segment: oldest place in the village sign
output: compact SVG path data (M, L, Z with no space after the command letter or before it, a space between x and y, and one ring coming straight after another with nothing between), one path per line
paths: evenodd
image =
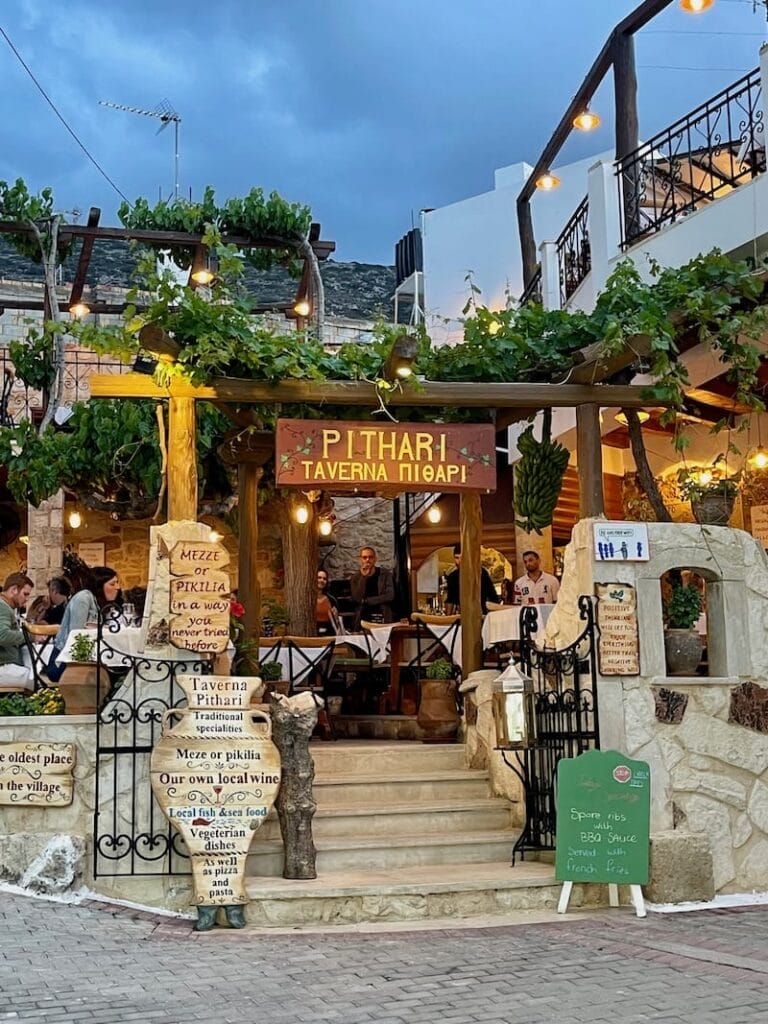
M276 443L276 476L278 485L337 490L369 490L396 488L403 491L429 491L496 490L495 453L495 428L490 424L408 424L280 419L277 426Z

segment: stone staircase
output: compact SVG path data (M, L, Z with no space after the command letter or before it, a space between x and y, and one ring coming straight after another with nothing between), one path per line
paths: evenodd
M274 811L254 840L248 862L249 924L264 927L288 927L483 915L554 906L558 891L551 865L527 862L511 868L511 850L518 833L513 826L513 807L508 801L490 795L487 772L464 768L464 748L460 745L428 745L404 741L343 741L311 744L315 765L315 797L318 807L313 823L318 879L311 881L282 880L282 844Z

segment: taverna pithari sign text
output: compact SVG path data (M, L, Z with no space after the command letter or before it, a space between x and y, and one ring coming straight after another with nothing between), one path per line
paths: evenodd
M296 486L309 489L355 490L398 489L406 491L425 491L456 492L466 490L496 490L495 432L492 424L406 424L282 419L278 421L276 439L276 481L279 486Z

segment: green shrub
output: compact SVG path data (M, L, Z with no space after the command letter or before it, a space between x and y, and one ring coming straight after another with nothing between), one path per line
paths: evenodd
M693 585L673 584L670 595L665 604L665 614L668 628L677 629L691 629L701 614L702 608L702 597L698 588Z

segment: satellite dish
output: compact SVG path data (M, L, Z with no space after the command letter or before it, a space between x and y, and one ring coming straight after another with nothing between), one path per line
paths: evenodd
M21 531L21 520L15 505L8 502L0 502L0 549L7 548L19 538Z

